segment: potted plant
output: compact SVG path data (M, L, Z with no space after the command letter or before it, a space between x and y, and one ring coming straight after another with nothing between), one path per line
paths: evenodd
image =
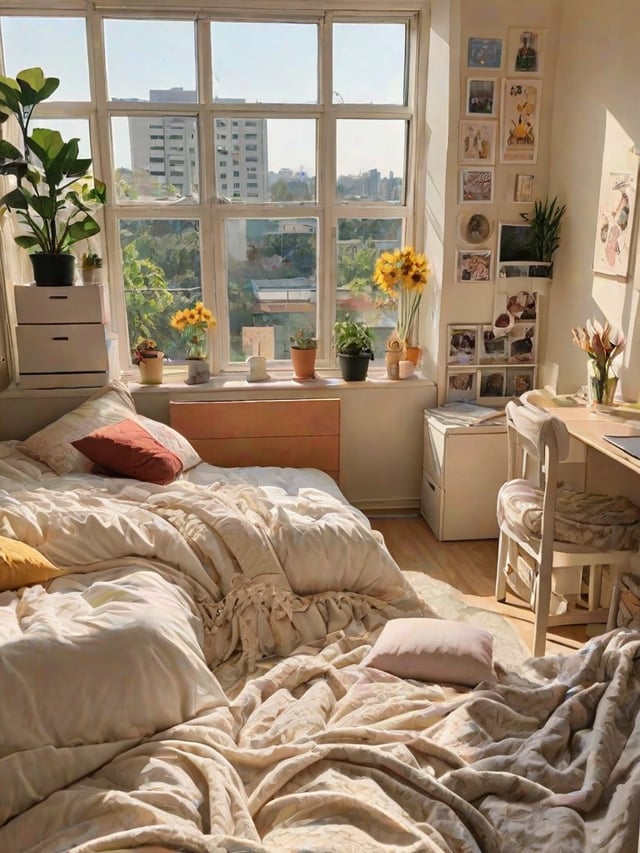
M535 255L535 260L543 262L536 272L545 277L552 278L552 257L559 245L559 240L561 221L566 210L566 204L558 205L557 196L550 200L535 201L533 214L521 213L520 216L531 225L531 246Z
M81 276L84 284L99 284L102 280L102 275L103 259L96 252L86 252L82 254L80 261L81 269Z
M155 340L148 338L139 338L136 344L133 354L133 361L138 366L140 373L140 380L141 384L161 384L163 379L163 366L164 352L158 350L157 344Z
M345 319L336 321L333 328L333 342L337 353L342 376L345 381L363 381L367 375L369 363L374 358L373 349L373 333L365 323L351 320L347 314Z
M17 186L0 198L0 204L14 212L29 232L15 237L16 244L27 250L36 250L30 254L36 285L72 285L75 277L75 257L69 250L71 246L98 233L101 228L90 212L106 203L106 185L89 174L91 160L79 157L79 139L65 142L58 131L35 127L31 133L29 127L34 108L58 89L59 79L45 77L41 68L29 68L19 72L15 79L0 76L0 124L13 116L17 122L22 138L22 151L5 139L0 139L0 173L17 178Z
M303 380L314 378L317 349L317 342L314 329L310 324L308 324L296 330L290 337L290 352L294 375L294 379Z

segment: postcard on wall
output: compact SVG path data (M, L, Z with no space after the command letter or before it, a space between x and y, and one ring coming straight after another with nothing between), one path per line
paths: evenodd
M514 201L518 203L530 203L534 201L533 189L534 181L534 175L524 174L516 174L515 178L514 193Z
M514 325L509 334L508 339L508 359L509 363L528 364L535 362L536 336L536 329L535 324L518 322Z
M594 255L594 272L626 278L628 274L633 219L636 196L637 166L633 172L609 172L602 176L598 209L597 230Z
M483 168L465 167L460 169L460 202L474 202L478 203L491 202L493 199L493 183L494 169L491 167Z
M458 250L457 255L456 271L458 283L481 282L486 282L491 280L491 268L492 250L486 249L480 250Z
M506 396L513 397L517 397L535 387L535 367L517 367L519 368L508 367L506 370Z
M477 395L477 371L474 367L473 369L449 369L447 372L447 382L446 403L470 401L476 399Z
M490 325L483 325L481 328L481 334L479 354L479 364L505 363L508 361L507 350L507 338L503 335L496 335L494 328Z
M448 364L466 365L477 363L477 346L478 328L474 325L459 325L448 325Z
M497 115L498 98L496 91L496 78L490 78L478 79L470 77L467 81L466 109L467 115L483 115L489 117Z
M540 29L523 27L521 28L509 28L507 47L507 76L524 74L541 75L542 71L544 40L545 31Z
M502 61L502 39L496 38L492 38L470 37L468 41L468 51L467 64L469 68L482 68L497 69L501 67Z
M496 122L469 120L460 121L459 162L463 164L494 164L495 158Z
M500 398L505 396L506 392L506 369L497 369L494 367L481 369L480 374L480 381L479 398Z
M536 163L537 159L541 89L541 80L523 80L503 79L501 122L500 157L501 163L521 162Z

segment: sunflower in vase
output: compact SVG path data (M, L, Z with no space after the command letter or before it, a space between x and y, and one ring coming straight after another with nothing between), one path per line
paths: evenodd
M205 359L207 355L207 334L209 329L217 326L217 320L211 311L203 306L203 302L196 302L194 307L177 311L170 319L170 325L182 334L186 347L185 355L186 359Z

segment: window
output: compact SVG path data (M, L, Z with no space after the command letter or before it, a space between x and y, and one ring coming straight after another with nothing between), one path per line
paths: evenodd
M168 320L173 312L202 298L217 316L214 370L237 370L256 346L252 327L268 328L268 355L277 361L289 361L288 336L298 325L312 324L320 341L318 366L333 366L330 344L333 320L348 314L373 326L378 354L395 322L395 307L372 283L373 264L380 251L411 242L420 248L425 189L415 185L415 151L423 150L423 127L416 120L416 106L425 96L426 84L415 66L425 0L407 0L401 12L368 11L366 0L331 10L325 0L300 0L300 15L288 4L287 21L277 0L269 13L268 0L261 0L255 18L244 8L241 20L232 20L229 3L193 4L186 0L151 11L130 0L92 7L96 38L104 40L91 53L106 60L90 69L86 40L87 24L74 0L59 0L55 17L40 17L27 1L0 16L0 33L8 75L35 64L61 79L60 93L38 107L38 119L59 129L65 138L78 137L97 174L107 182L109 201L102 232L90 244L107 256L113 330L118 334L120 364L131 364L131 349L140 335L155 338L174 364L185 356ZM67 46L64 52L54 51L54 43ZM77 243L78 255L89 247Z

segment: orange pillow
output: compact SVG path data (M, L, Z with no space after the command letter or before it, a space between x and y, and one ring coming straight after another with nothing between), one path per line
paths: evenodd
M5 537L0 535L0 591L5 591L40 582L65 573L53 564L36 549L22 542Z
M181 472L183 467L181 459L159 442L146 430L133 420L126 419L98 429L86 436L71 442L73 446L96 464L109 472L151 483L163 485L173 482Z

